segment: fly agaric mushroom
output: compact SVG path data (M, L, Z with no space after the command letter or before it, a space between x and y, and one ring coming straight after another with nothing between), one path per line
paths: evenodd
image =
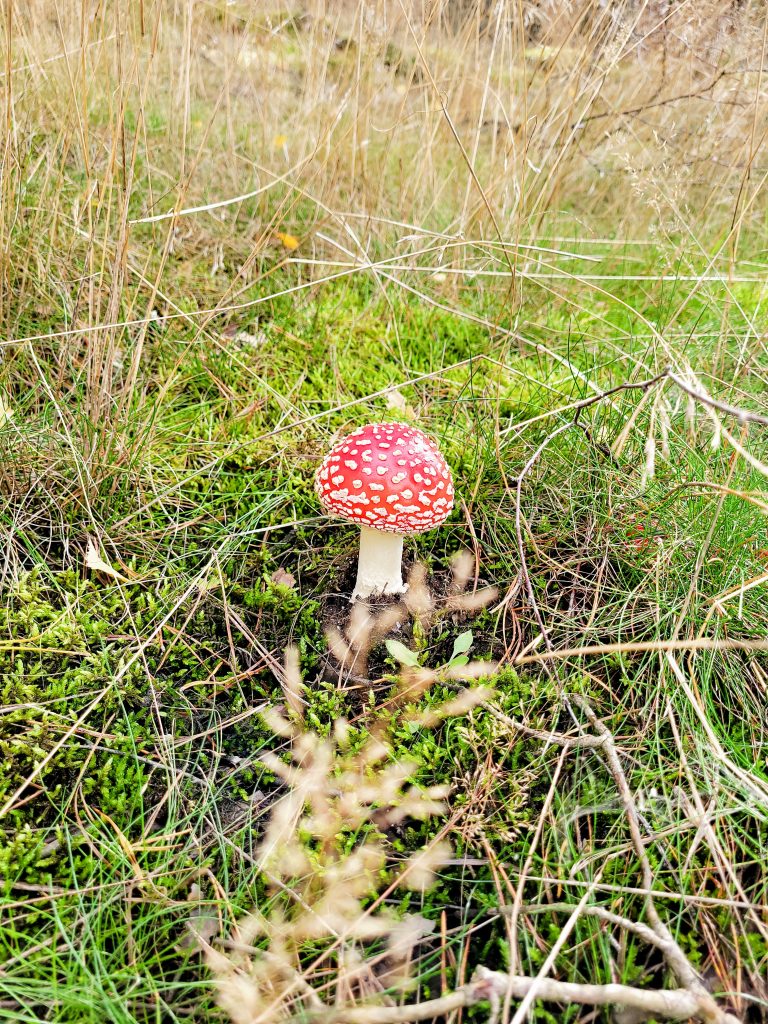
M315 482L316 491L324 508L330 513L361 525L361 534L357 581L351 599L405 593L401 566L404 535L424 532L440 525L452 510L454 490L450 469L433 440L416 428L395 422L370 424L359 428L340 441L324 459L317 471Z

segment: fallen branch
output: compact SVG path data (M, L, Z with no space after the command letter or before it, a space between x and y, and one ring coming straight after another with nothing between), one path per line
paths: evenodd
M642 989L619 984L594 985L510 975L478 967L472 980L466 985L444 996L424 1002L399 1007L371 1006L341 1008L317 1019L338 1024L404 1024L441 1017L456 1010L488 1001L494 1009L509 991L514 999L523 999L535 988L535 998L548 1002L597 1006L615 1005L637 1010L648 1016L666 1020L694 1020L712 1024L739 1024L738 1018L720 1009L709 994L700 995L685 988L665 990Z

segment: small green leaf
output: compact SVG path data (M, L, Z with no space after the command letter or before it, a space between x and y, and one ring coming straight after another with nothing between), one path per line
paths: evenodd
M473 641L473 634L471 630L468 630L458 636L454 643L452 656L449 663L454 663L457 657L466 653L471 648Z
M397 640L387 639L385 644L390 655L403 665L414 667L418 667L418 660L416 654L410 650L403 644Z
M467 655L459 655L454 657L453 657L449 663L449 667L453 668L463 666L469 663L469 659Z

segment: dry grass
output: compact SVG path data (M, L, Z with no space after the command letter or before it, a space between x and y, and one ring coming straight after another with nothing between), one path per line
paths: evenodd
M359 259L374 239L405 242L409 229L434 241L505 240L505 259L521 260L516 243L535 243L555 231L594 237L611 224L613 237L628 238L705 229L694 214L701 206L724 214L714 229L733 221L732 252L740 229L760 216L755 202L764 171L759 158L765 99L761 59L763 27L759 6L716 3L515 3L486 4L319 3L291 6L221 3L98 4L57 10L46 2L6 7L5 66L6 159L3 178L5 253L14 231L25 227L39 241L27 264L4 268L3 315L11 325L20 283L41 286L55 309L72 286L61 256L85 253L90 274L71 318L87 313L89 323L145 315L151 286L127 270L133 258L154 285L172 236L187 252L224 245L226 260L238 259L238 280L245 280L283 222L326 222ZM151 234L128 227L130 221L204 204L216 204L258 191L258 203L227 205L203 215L161 221ZM18 224L19 197L37 196L35 205ZM223 306L237 297L237 281L216 301ZM101 362L92 367L94 387Z
M469 316L467 292L505 288L503 325L510 325L527 297L560 300L575 312L603 298L599 267L568 259L567 250L610 234L613 240L645 239L665 246L665 271L694 272L683 305L690 302L710 272L734 274L741 235L760 225L766 88L761 64L765 43L761 5L702 1L693 3L405 2L272 4L227 2L54 5L5 3L0 305L7 375L52 400L73 386L96 433L72 439L89 466L127 458L119 425L143 397L147 332L155 311L195 330L190 343L275 290L276 273L300 242L298 276L364 273L371 258L389 262L373 272L382 289L399 286ZM34 352L20 339L35 336Z

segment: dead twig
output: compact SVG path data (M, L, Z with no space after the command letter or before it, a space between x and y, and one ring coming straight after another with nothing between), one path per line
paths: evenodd
M650 109L671 104L689 99L700 98L704 96L713 89L725 75L738 73L724 68L708 83L699 89L653 101L628 109L618 111L610 110L600 112L583 117L573 124L572 128L580 127L592 121L603 119L607 117L625 117L634 116Z
M684 392L699 402L723 413L735 417L739 423L753 422L768 427L768 417L733 406L713 398L704 392L694 387L683 379L670 368L665 371L665 376Z
M666 990L646 990L620 984L594 985L509 975L479 966L469 984L444 996L416 1004L398 1007L373 1006L339 1009L313 1018L335 1024L404 1024L441 1017L451 1012L483 1002L490 1002L493 1014L491 1022L497 1019L495 1011L508 991L517 999L524 999L535 987L536 998L549 1002L597 1006L616 1005L641 1011L645 1015L666 1020L693 1020L714 1024L739 1024L738 1018L718 1008L707 992L705 999L686 988Z

